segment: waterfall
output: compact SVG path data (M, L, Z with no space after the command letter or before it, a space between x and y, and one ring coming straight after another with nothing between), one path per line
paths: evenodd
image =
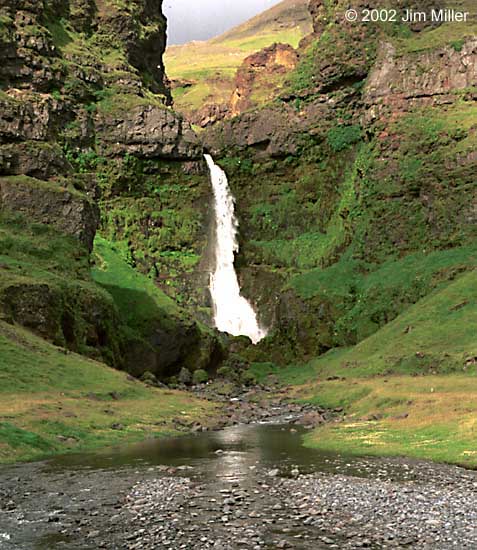
M216 229L215 252L215 270L210 277L210 290L214 307L214 319L216 327L221 331L237 336L242 335L248 336L255 344L266 336L266 331L259 327L256 314L251 304L241 295L237 276L234 266L234 254L239 250L237 238L238 223L234 213L235 205L235 200L230 190L225 172L218 166L214 162L210 155L204 155L210 172L214 198Z

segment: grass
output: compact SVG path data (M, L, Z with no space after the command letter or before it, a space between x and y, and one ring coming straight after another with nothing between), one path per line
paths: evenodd
M0 462L36 459L55 453L92 449L111 444L175 433L172 421L176 418L191 422L197 420L204 421L214 412L214 406L209 403L195 399L181 392L155 389L127 377L125 373L114 370L101 363L90 360L47 343L21 328L8 325L0 321ZM119 424L121 429L112 429L113 424Z
M428 50L448 46L455 48L463 38L477 34L477 23L475 9L475 2L472 0L453 0L451 7L457 11L469 12L469 17L467 22L451 22L442 24L436 28L417 33L413 33L408 37L395 40L399 54L403 54Z
M347 415L342 422L329 424L314 431L305 437L305 444L316 448L356 454L403 455L477 467L477 456L475 452L477 399L477 299L475 291L477 283L477 270L459 276L453 281L437 289L377 332L354 347L334 350L301 366L293 365L281 370L270 363L254 364L251 369L260 380L265 380L270 375L275 375L282 383L296 386L292 391L297 399L329 408L343 407Z
M477 435L477 376L473 373L468 375L427 376L423 377L395 376L386 379L354 380L327 382L322 384L315 402L330 406L346 407L347 414L343 422L328 425L307 435L304 440L306 446L343 453L388 456L406 456L462 465L477 468L477 454L475 450ZM310 400L305 392L301 397Z
M73 237L66 236L61 234L53 228L40 224L29 224L22 216L4 212L0 212L0 263L7 268L2 271L2 280L12 277L19 276L34 278L51 279L58 275L87 281L89 268L87 252L78 245L78 241Z
M170 316L179 315L179 309L176 303L157 287L152 280L139 273L124 260L125 248L119 243L111 243L98 235L95 240L95 266L92 270L93 280L107 290L112 296L126 324L130 327L137 328L142 332L152 325L155 319L163 322Z

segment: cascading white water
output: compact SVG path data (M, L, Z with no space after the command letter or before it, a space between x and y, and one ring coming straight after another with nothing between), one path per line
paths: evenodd
M259 327L256 314L251 304L241 295L237 276L234 266L234 254L239 250L237 238L238 223L234 213L235 201L229 187L226 174L220 167L216 165L210 155L205 156L210 172L214 195L216 228L215 255L215 270L210 277L210 290L214 307L214 318L216 327L221 331L237 336L242 335L248 336L255 344L266 336L266 331Z

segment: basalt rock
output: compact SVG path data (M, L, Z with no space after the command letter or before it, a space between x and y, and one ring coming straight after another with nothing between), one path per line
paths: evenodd
M96 359L105 361L115 367L124 367L118 330L119 324L118 314L111 297L101 289L86 285L80 286L74 283L32 281L26 277L16 277L15 281L3 283L0 289L0 317L10 323L18 323L46 339L67 349L85 354Z
M94 238L99 222L99 209L93 202L84 195L56 184L43 182L35 179L23 176L17 177L13 176L0 178L0 209L24 215L29 220L37 223L51 225L63 233L74 236L91 252Z
M70 164L66 159L60 147L54 143L28 141L18 144L11 144L0 146L0 175L26 175L43 180L47 180L55 176L61 176L66 175L72 172L72 168Z
M163 55L166 45L166 19L162 12L162 0L138 0L129 8L119 7L119 3L109 2L101 3L96 0L98 8L98 33L103 34L112 34L122 45L125 49L129 63L142 74L148 75L146 85L152 92L165 95L166 103L171 104L170 91L163 64Z
M96 133L102 137L99 146L101 154L113 156L128 154L143 158L163 158L188 161L200 159L202 155L202 149L195 134L188 123L184 121L169 109L164 106L147 105L137 105L126 111L116 111L100 113L96 121Z
M28 140L39 141L54 141L61 123L61 118L65 111L65 105L49 96L25 91L9 90L7 94L0 92L0 143L15 143Z
M477 38L466 39L458 48L449 46L425 52L420 52L404 56L398 55L394 46L389 43L383 43L379 51L378 59L369 76L364 92L363 99L368 109L364 120L369 123L381 115L407 111L418 106L432 106L454 103L456 99L456 91L470 89L477 85Z

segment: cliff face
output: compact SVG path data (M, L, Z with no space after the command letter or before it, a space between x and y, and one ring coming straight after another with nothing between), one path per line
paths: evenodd
M235 80L235 89L232 95L228 109L228 116L236 116L242 112L255 106L259 103L276 97L283 84L284 76L288 72L295 68L298 58L296 51L289 45L276 43L246 58L237 72Z
M30 0L24 1L4 0L0 7L2 13L1 54L2 63L1 74L2 84L12 87L32 89L45 92L52 91L68 80L68 64L76 61L80 67L96 66L97 70L109 71L110 64L104 63L104 56L95 59L90 55L86 59L81 57L79 49L67 48L68 43L75 41L74 33L82 33L84 41L91 40L90 44L106 49L115 48L122 50L131 68L137 70L145 86L153 92L162 94L169 100L170 94L166 84L162 56L165 50L166 22L161 10L162 1L141 0L125 4L111 0ZM97 73L85 77L86 82L100 81L102 76Z
M193 321L184 310L164 305L156 297L149 300L100 277L100 286L93 281L87 264L103 265L104 261L96 249L90 257L97 229L119 245L117 255L144 274L144 285L150 278L176 298L185 286L190 285L197 302L207 300L192 283L206 239L207 200L189 216L192 202L209 194L208 181L202 174L202 148L189 124L170 108L171 98L162 58L166 42L166 23L159 0L124 2L117 0L0 0L0 226L0 255L6 267L0 286L0 317L19 323L64 346L100 358L139 375L148 370L162 376L171 375L185 363L192 368L209 367L220 354L216 337ZM149 325L138 323L143 308L149 308ZM50 237L50 243L39 237L43 228Z
M475 99L476 73L475 23L471 20L465 28L450 23L439 26L416 25L392 27L345 22L344 11L351 6L359 10L369 3L313 0L309 3L315 31L302 41L298 66L288 74L288 82L278 101L208 128L203 137L206 145L228 170L237 201L243 242L240 264L242 284L247 295L258 303L264 320L275 327L275 344L266 349L263 358L281 348L275 359L280 360L288 353L304 356L315 355L335 346L357 344L443 282L474 266L473 253L475 246L477 197L473 174L476 169ZM418 6L426 10L446 5L436 0ZM413 2L403 0L398 7L415 7Z

